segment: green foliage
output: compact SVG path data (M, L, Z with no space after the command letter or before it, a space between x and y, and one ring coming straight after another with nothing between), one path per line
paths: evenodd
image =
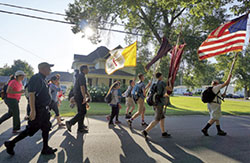
M27 77L28 78L29 78L34 74L34 70L33 69L26 61L18 60L14 60L14 64L11 66L6 65L2 68L0 70L0 75L3 76L7 76L14 75L17 70L21 70L24 71Z
M249 12L250 5L250 1L248 0L238 0L236 1L237 3L231 7L231 10L237 15L245 14L245 13Z
M237 60L232 73L233 83L237 84L236 85L236 91L241 89L244 88L245 92L245 96L248 97L250 96L250 53L250 47L247 48L246 53L244 56L242 53L238 53L238 55ZM235 53L230 53L228 54L216 57L217 62L217 69L221 70L221 74L223 75L223 80L226 80L230 70Z

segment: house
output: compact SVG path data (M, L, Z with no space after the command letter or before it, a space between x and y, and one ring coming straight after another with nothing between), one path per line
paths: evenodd
M62 88L63 92L66 92L73 84L73 73L66 72L56 71L54 72L53 72L48 76L45 78L48 80L50 80L52 76L54 76L58 74L60 75L60 82L61 90Z
M4 84L7 83L10 78L9 76L0 76L0 88L3 87Z
M87 55L84 55L74 54L74 60L72 64L72 70L73 68L75 73L79 69L81 65L87 65L89 68L89 72L86 76L88 80L88 85L91 86L110 86L113 82L117 80L121 81L122 86L123 85L127 85L129 84L129 80L133 79L135 75L135 67L126 67L122 69L117 71L111 75L107 75L105 69L105 63L106 59L110 56L109 51L110 50L103 46L100 46L94 51Z

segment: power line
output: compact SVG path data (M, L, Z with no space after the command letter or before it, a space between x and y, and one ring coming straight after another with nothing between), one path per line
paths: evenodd
M48 61L49 60L47 60L43 58L41 58L41 57L26 49L8 40L1 36L0 35L0 39L4 40L5 41L18 48L36 57L40 59Z
M26 7L14 5L5 3L1 3L0 1L0 5L11 7L16 8L25 9L33 11L45 13L50 14L62 16L67 16L65 14L54 12L47 11L33 8Z
M53 19L46 18L30 15L24 14L13 12L2 10L0 10L0 12L7 14L22 16L31 18L36 19L44 20L54 22L66 24L74 25L74 23L64 21ZM127 34L135 35L140 36L152 37L152 36L140 34L136 33L123 31L119 30L111 29L99 27L98 29L103 30L109 31L122 33Z
M16 15L21 16L32 18L37 19L49 21L61 23L67 24L71 24L71 25L75 23L69 23L71 22L64 21L53 19L40 17L31 15L24 14L13 12L2 10L0 10L0 12L8 14Z

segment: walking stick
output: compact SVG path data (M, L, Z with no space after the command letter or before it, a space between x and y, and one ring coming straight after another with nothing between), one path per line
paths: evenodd
M238 54L237 51L234 57L234 60L233 60L229 74L230 75L231 75L236 61L237 59ZM228 85L227 85L223 94L223 95L227 95L226 94L228 88ZM224 100L224 97L223 98Z

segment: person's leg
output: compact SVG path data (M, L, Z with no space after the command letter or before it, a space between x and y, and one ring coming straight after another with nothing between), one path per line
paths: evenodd
M137 102L138 104L138 111L133 115L131 119L132 121L138 117L138 116L142 114L144 108L143 105L144 102L142 98L139 98Z
M119 113L120 109L118 105L117 104L116 114L115 118L116 116L116 122L120 123L119 122L119 118L118 120L119 116Z
M78 131L81 130L85 129L84 128L84 122L85 116L87 112L86 107L86 103L84 104L80 103L80 107L79 112L80 115L78 121Z
M8 107L8 112L3 115L0 119L0 124L7 120L8 119L12 117L12 110L10 109L11 107L11 102L7 99L4 100L5 103Z
M13 120L13 131L21 130L20 129L20 123L21 125L20 120L20 115L19 106L18 102L19 103L18 101L14 99L13 102L12 106Z
M116 114L116 108L117 107L113 106L111 108L112 111L111 112L110 121L109 119L109 124L113 124L113 120Z
M160 122L155 120L153 121L149 124L145 130L147 132L148 132L153 128Z
M160 121L160 125L161 131L163 134L165 131L165 119L161 119Z

